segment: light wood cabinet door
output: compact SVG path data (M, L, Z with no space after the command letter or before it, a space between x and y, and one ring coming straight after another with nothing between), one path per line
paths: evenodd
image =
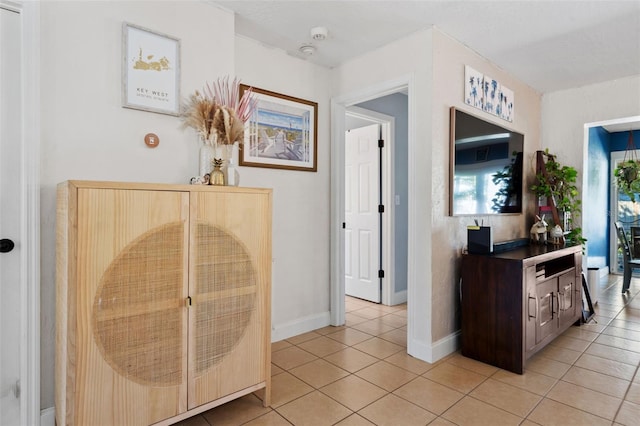
M58 186L57 236L56 347L56 423L62 425L168 425L254 391L262 390L263 404L268 407L270 400L271 190L261 189L105 182L69 181Z
M189 313L189 410L210 401L228 396L240 390L257 386L270 380L270 323L271 227L271 196L265 193L217 192L192 192L191 205L189 282L192 304Z
M64 406L56 408L67 414L63 424L150 424L186 411L187 379L187 312L185 301L187 296L188 220L188 193L183 192L80 188L62 199L63 212L58 219L68 221L59 227L59 232L66 231L69 238L58 240L68 244L65 257L59 249L59 268L63 269L70 286L59 280L57 318L67 324L58 336L59 348L57 370L57 386L66 386Z

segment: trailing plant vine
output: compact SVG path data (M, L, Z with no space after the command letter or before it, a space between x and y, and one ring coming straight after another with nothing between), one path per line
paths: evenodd
M630 131L624 158L616 167L614 171L614 176L616 185L620 191L629 196L632 202L636 203L636 194L640 193L640 161L636 158L635 151L635 145L633 141L633 132Z
M616 185L620 191L629 196L632 201L636 203L636 196L640 191L640 162L634 159L629 159L621 162L617 165L614 171L614 174Z

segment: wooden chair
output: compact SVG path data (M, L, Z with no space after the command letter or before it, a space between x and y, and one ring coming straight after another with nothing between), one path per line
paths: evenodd
M623 252L623 282L622 293L628 292L632 273L632 270L637 268L640 269L640 259L635 259L633 258L631 249L621 222L614 222L620 246Z

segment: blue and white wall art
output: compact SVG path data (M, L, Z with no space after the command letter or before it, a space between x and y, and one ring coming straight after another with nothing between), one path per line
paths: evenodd
M482 109L484 101L483 94L483 82L484 78L483 74L478 72L469 66L465 66L465 103L476 108Z
M502 85L495 79L481 73L469 66L465 65L464 99L465 103L479 109L499 117L512 123L514 114L514 94L512 90Z

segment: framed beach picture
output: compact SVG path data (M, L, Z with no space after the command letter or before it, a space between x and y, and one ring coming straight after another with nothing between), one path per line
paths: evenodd
M180 114L180 40L176 38L124 22L123 27L123 73L122 77L123 107L177 116Z
M253 87L252 91L257 100L257 105L251 117L245 124L244 144L240 152L240 166L246 166L317 172L317 103ZM249 87L241 83L240 88L240 98Z

